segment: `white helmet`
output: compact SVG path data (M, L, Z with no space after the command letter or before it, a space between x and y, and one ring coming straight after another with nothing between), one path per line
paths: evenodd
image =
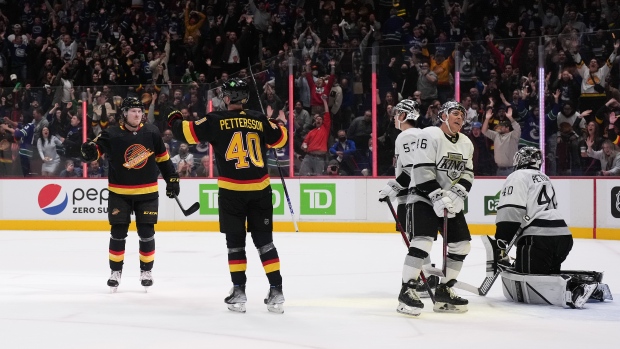
M439 113L440 117L443 113L446 113L446 115L449 115L452 110L457 110L461 111L464 115L467 113L463 105L457 101L451 100L443 104Z
M419 106L417 102L409 99L403 99L393 108L395 115L399 115L402 113L406 113L405 120L411 120L416 121L420 115L419 110Z

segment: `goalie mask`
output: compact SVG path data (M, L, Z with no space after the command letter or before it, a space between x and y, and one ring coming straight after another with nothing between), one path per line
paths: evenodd
M233 78L223 83L221 90L221 96L222 98L226 96L230 97L230 104L244 104L248 102L249 96L249 90L247 82L243 79L237 78Z
M527 168L531 169L540 170L542 163L542 154L540 150L534 147L527 146L518 150L515 154L513 160L513 164L515 167L515 169L523 169Z

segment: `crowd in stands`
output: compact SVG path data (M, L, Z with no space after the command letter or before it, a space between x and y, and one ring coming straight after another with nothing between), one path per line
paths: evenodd
M84 127L90 139L119 121L121 99L133 95L145 104L145 121L157 125L181 176L217 176L217 166L209 156L209 144L188 145L175 140L165 122L170 110L180 109L186 119L199 119L210 109L226 108L218 94L218 85L233 76L247 78L255 89L247 107L265 112L288 128L293 127L293 155L288 147L269 153L270 174L277 175L279 165L287 176L292 165L297 176L370 176L375 155L378 176L394 174L394 141L399 132L394 126L392 109L401 99L412 98L420 104L419 128L437 125L440 106L450 99L459 99L467 109L463 131L475 144L474 167L476 176L504 176L512 172L512 156L521 145L539 146L541 131L545 134L546 171L550 175L620 176L619 136L620 132L620 70L617 57L620 40L620 1L612 0L460 0L413 1L385 0L116 0L0 0L0 176L83 176L79 150ZM87 164L88 177L107 176L106 158ZM539 56L544 56L545 75L543 83L538 82ZM293 99L289 99L289 66L293 68ZM87 124L82 126L82 103L87 101ZM373 62L376 68L377 89L371 89ZM293 105L294 122L289 125L289 103ZM373 138L373 120L377 125L377 133ZM544 110L538 109L541 97L544 101ZM542 114L544 130L539 129Z

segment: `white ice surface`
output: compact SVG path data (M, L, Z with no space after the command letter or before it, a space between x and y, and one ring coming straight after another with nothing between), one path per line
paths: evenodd
M426 307L418 318L396 313L402 266L406 250L398 234L341 234L275 233L275 243L280 255L286 301L284 315L268 313L263 301L269 286L249 236L248 258L247 314L231 313L222 302L230 288L224 237L218 233L157 233L153 285L146 294L139 283L138 242L134 231L128 236L122 282L116 294L110 294L106 282L108 275L108 236L106 232L97 233L0 231L0 348L88 348L238 348L242 349L315 348L543 348L616 348L620 339L620 241L577 240L563 268L603 271L616 301L601 303L588 303L583 310L511 303L504 298L499 281L485 298L458 290L459 294L470 300L469 312L464 314L433 313L430 299L424 300ZM485 274L485 252L478 236L473 236L472 250L465 262L460 280L479 286ZM437 240L431 255L441 265L441 240Z

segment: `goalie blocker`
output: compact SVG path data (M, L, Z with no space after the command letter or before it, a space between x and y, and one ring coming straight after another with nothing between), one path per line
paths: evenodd
M503 294L506 298L515 302L534 304L556 305L561 307L576 308L583 308L585 303L590 300L595 301L613 300L608 285L602 283L603 272L590 271L563 271L559 274L553 275L522 274L509 269L501 273Z

